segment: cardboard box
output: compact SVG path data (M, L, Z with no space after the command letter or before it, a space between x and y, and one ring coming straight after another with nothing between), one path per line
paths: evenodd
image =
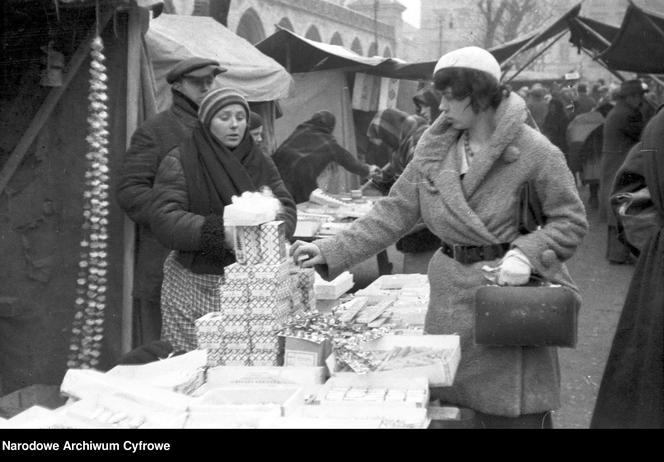
M271 299L282 300L290 297L290 286L284 282L286 281L279 281L269 282L263 281L261 282L252 282L249 286L248 290L249 292L249 302L252 303L257 299Z
M207 363L207 355L205 351L195 350L184 354L141 365L119 365L109 370L106 374L138 381L145 384L185 394L190 394L204 383L205 379L204 367Z
M325 366L325 361L331 352L332 346L329 339L319 342L301 338L285 336L284 353L284 366L309 367L316 367Z
M326 369L323 367L294 367L290 366L276 367L240 367L221 366L208 369L205 387L209 389L222 386L256 385L261 386L272 384L297 385L303 387L309 387L324 384L326 377Z
M363 350L374 351L389 351L396 347L429 348L438 352L438 359L427 366L407 367L393 370L369 372L363 376L373 380L384 380L388 379L421 376L427 378L431 387L452 386L461 356L459 335L425 335L417 336L395 335L386 335L374 341L365 343L361 346ZM336 366L331 355L328 366L333 376L340 377L358 375L353 372L335 372Z
M285 223L282 221L271 221L260 225L260 239L261 261L266 264L275 265L283 262L287 260L285 229Z
M337 299L353 287L354 283L352 274L350 274L347 270L332 281L326 281L316 275L316 280L313 287L316 295L316 299L332 300Z
M322 405L378 407L386 408L393 407L404 407L427 408L429 400L429 384L426 377L414 375L409 377L395 377L387 378L354 373L350 375L336 376L331 377L320 389L312 404Z
M237 262L224 267L224 285L247 285L252 278L254 277L253 272L253 267L245 265L241 265Z
M265 282L276 284L284 284L290 275L290 261L287 260L276 264L266 264L262 263L254 265L251 267L253 275L252 276L253 280L260 283Z
M294 409L304 404L302 388L288 385L275 385L270 387L252 386L218 387L209 390L197 398L193 398L189 408L191 414L217 412L221 413L228 412L240 413L249 412L263 412L278 409L281 416L291 413Z
M260 228L257 226L236 226L234 243L236 260L240 265L256 264L261 263L260 234Z
M287 298L281 299L257 298L250 302L248 310L249 315L253 318L257 317L262 318L272 318L280 323L286 320L287 316L291 311L291 301Z

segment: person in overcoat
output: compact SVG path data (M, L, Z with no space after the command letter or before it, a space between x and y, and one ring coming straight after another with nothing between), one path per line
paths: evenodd
M641 142L633 147L616 175L612 193L635 192L647 186L657 211L659 228L640 251L615 334L598 393L591 422L591 428L664 428L664 351L663 346L664 282L664 233L662 229L664 222L664 109L660 111L653 117L644 130Z
M326 190L321 179L332 164L337 164L352 173L364 178L378 173L379 167L375 165L371 165L359 160L351 153L339 144L333 134L336 121L335 115L328 111L318 111L308 120L297 126L293 132L277 149L273 155L273 160L281 175L288 190L298 204L309 200L311 192L318 188Z
M636 79L623 82L617 95L617 102L613 109L607 115L603 131L603 142L601 162L600 193L600 219L607 222L607 243L606 258L612 263L627 263L631 262L629 250L618 238L617 223L613 214L610 210L609 197L616 173L624 161L631 147L638 142L645 123L640 108L644 102L643 95L646 91L640 80Z
M159 340L161 328L160 296L163 264L169 250L159 243L150 228L148 211L151 204L152 189L159 165L165 155L187 137L197 122L198 105L213 85L215 76L226 71L217 61L194 57L179 62L167 75L167 82L171 84L172 104L168 109L149 118L134 132L128 149L123 159L115 192L119 205L137 225L133 294L133 322L132 343L134 348Z
M478 47L465 47L442 56L435 67L434 80L437 89L442 92L441 109L443 113L423 135L415 150L414 157L392 188L389 196L377 202L369 213L335 236L310 243L296 241L291 248L292 257L306 267L313 267L329 278L384 249L406 233L421 219L442 242L440 251L435 253L428 267L430 298L424 326L425 334L459 334L461 341L461 360L452 387L432 389L432 395L445 403L473 409L483 427L552 426L550 412L560 406L560 376L556 347L489 347L475 344L473 335L474 297L477 289L487 283L482 266L499 266L498 283L516 285L528 283L532 272L565 287L581 298L564 264L574 253L588 229L584 207L562 153L543 135L525 124L526 110L524 99L500 86L500 65L490 53ZM520 187L527 181L533 181L547 221L544 227L527 235L519 234L515 217Z
M230 229L224 225L223 215L225 206L231 204L233 196L238 196L247 191L259 191L267 186L281 205L275 219L284 221L286 238L291 239L296 223L295 204L271 159L263 154L247 130L250 110L245 97L238 89L222 88L211 91L202 101L198 111L198 123L188 138L168 153L160 165L155 182L150 210L150 225L159 242L171 251L164 263L164 277L161 294L162 324L162 339L170 343L175 351L189 351L196 348L195 320L209 312L223 309L220 292L216 290L223 281L224 268L235 262L234 247Z
M387 146L391 150L390 163L381 169L380 174L371 178L367 185L378 190L383 195L387 195L395 182L412 159L416 145L429 125L425 119L416 115L410 115L397 109L389 108L377 112L368 129L367 134L370 143ZM404 254L402 273L426 273L429 261L434 252L440 247L440 239L429 231L423 223L419 223L411 232L396 242L396 249Z

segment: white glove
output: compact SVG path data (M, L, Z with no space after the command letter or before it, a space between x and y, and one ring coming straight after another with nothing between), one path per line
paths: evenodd
M502 261L499 272L497 281L499 285L510 285L515 286L527 284L530 278L532 266L524 253L515 248L507 252Z

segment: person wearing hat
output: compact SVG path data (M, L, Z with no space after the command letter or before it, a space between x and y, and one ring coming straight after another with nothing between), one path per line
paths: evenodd
M308 201L311 193L319 188L326 192L332 167L337 164L346 170L363 178L379 173L380 167L359 160L351 153L338 143L333 133L336 122L335 115L328 111L318 111L307 120L298 125L295 129L279 146L272 157L288 189L298 204Z
M533 85L528 95L527 102L527 107L536 124L538 129L542 129L548 110L549 103L545 99L547 92L543 85L538 82Z
M610 263L617 264L632 263L634 259L630 256L629 250L618 238L618 224L614 215L610 208L609 198L612 185L617 171L622 164L631 147L638 142L645 123L642 113L640 109L645 100L643 96L646 91L639 79L623 81L616 96L617 103L607 115L603 130L603 142L600 175L600 219L607 222L607 242L606 257Z
M259 191L267 186L282 206L275 219L284 221L286 238L291 239L296 223L296 210L294 201L285 186L274 163L259 150L247 128L250 112L246 98L238 89L222 88L210 91L199 105L197 121L191 134L181 144L170 151L159 166L153 190L152 204L150 208L150 226L161 245L171 250L164 264L161 305L163 318L162 339L169 342L175 351L188 351L196 349L195 320L209 312L218 310L221 305L220 292L211 290L219 285L225 267L235 262L233 242L228 228L224 226L223 214L225 206L232 203L232 198L248 191Z
M413 98L413 100L416 110L416 114L425 119L428 124L431 124L440 114L439 106L440 104L440 98L431 87L427 86L418 91Z
M259 114L252 111L249 118L248 127L249 132L253 139L256 145L262 150L264 154L269 156L267 147L264 141L263 134L264 127L264 123L263 118Z
M149 118L135 131L121 165L116 186L115 193L119 205L137 225L133 294L133 327L132 338L133 348L159 340L161 328L160 295L162 279L162 269L168 250L156 240L150 227L148 209L151 203L152 188L159 164L166 154L188 136L197 122L197 110L202 98L212 87L216 75L226 71L217 61L196 57L179 61L168 73L166 79L171 85L172 103L168 109Z
M500 84L501 67L492 54L478 47L465 47L443 55L436 64L433 78L435 86L442 96L440 107L442 114L420 138L413 157L393 186L388 196L375 203L371 211L334 236L309 243L296 241L291 248L292 257L307 267L314 267L328 279L387 247L409 232L421 220L441 241L441 248L432 258L428 267L430 294L424 329L426 334L459 334L461 341L461 358L452 387L431 388L431 396L442 403L473 409L478 427L518 428L552 426L550 412L560 406L560 374L556 347L491 347L475 344L473 331L474 297L478 288L487 284L487 277L502 285L522 285L528 283L532 275L564 286L578 299L580 295L564 264L574 253L588 229L585 211L573 178L560 151L540 133L526 124L526 106L524 100ZM520 234L515 218L520 191L525 183L531 183L541 203L546 222L541 228L526 234Z

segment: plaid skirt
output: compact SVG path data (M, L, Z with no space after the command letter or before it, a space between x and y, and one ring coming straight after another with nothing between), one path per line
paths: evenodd
M223 282L223 275L201 274L196 274L181 265L176 258L176 250L169 253L164 263L164 276L162 285L161 298L162 324L161 339L170 342L173 347L174 351L190 351L196 349L197 345L195 327L195 320L209 312L221 310L221 302L220 287Z

